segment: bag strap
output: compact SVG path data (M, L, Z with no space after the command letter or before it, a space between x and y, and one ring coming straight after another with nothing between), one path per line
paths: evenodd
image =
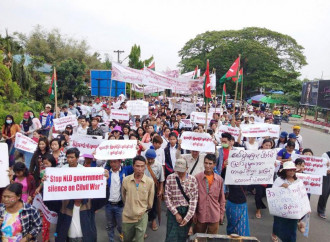
M158 188L158 184L159 184L157 179L153 171L152 170L150 165L148 164L147 163L147 168L153 179L156 187Z
M175 178L179 188L182 194L188 203L189 203L190 199L189 198L184 191L179 179L179 177L177 177Z
M193 172L196 167L199 160L199 155L195 163L194 162L194 167L193 165L192 169L189 174L192 175Z

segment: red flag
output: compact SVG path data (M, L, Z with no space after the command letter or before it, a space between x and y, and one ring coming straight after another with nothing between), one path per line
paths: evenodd
M57 83L57 79L56 70L54 67L54 71L53 73L51 82L50 86L48 90L48 94L50 95L50 99L54 99L55 95L55 85L57 85L56 81Z
M207 66L205 74L204 91L204 98L212 98L211 93L211 86L210 79L209 66L209 62L207 59Z
M196 66L193 76L193 79L197 79L198 70L198 66Z
M234 82L238 79L238 82L241 82L243 74L243 68L241 68L239 72L238 78L237 77L233 77L232 80Z
M226 74L226 78L235 77L237 77L238 70L240 62L240 58L238 57L227 72Z
M155 62L154 62L147 68L149 69L153 69L151 70L155 71Z

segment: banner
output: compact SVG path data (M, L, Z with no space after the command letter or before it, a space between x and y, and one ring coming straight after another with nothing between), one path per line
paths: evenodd
M17 132L15 136L15 148L18 149L31 153L33 153L36 151L38 143L33 140L30 138L26 136L19 132Z
M196 151L205 152L209 152L214 153L215 151L215 145L211 136L207 133L186 132L185 132L183 132L181 136L182 143L181 144L181 148L184 149Z
M235 139L236 142L238 138L240 133L240 128L234 127L223 125L221 125L218 129L218 133L221 137L221 134L226 132L231 134Z
M296 173L297 178L301 180L305 186L307 193L318 195L321 195L322 193L322 189L323 177L319 175L313 175L301 173Z
M34 199L32 205L33 206L42 212L43 216L45 217L47 221L53 224L57 224L57 222L58 216L56 212L50 211L46 205L44 204L42 196L39 194L37 194Z
M186 102L182 102L181 105L181 113L185 113L186 115L190 115L191 113L196 111L196 105L193 103Z
M80 155L88 154L91 155L96 149L104 140L102 139L93 138L93 136L87 137L84 135L79 135L75 134L71 136L70 143L70 147L73 148L78 148L80 152Z
M311 211L310 203L307 194L306 190L302 181L298 181L287 188L279 187L275 187L266 189L266 193L269 210L270 214L280 217L292 219L301 219L305 215Z
M271 124L267 124L268 128L269 135L268 136L272 137L279 138L280 134L280 125Z
M53 120L54 124L55 130L63 131L67 125L72 125L74 127L78 126L78 124L77 119L75 115L71 115L66 117L58 118Z
M257 124L241 124L240 126L241 132L243 137L264 137L268 136L272 137L276 137L278 138L280 134L280 126L278 125L269 124L265 123L259 123Z
M273 177L275 168L276 152L275 150L230 150L229 154L225 180L225 185L239 185L262 184L273 184Z
M137 150L136 151L137 141L135 140L106 140L108 141L104 141L100 144L96 150L95 158L101 160L107 160L124 159L128 159L133 158L136 156Z
M302 158L305 162L305 164L304 173L316 175L326 176L327 174L327 161L325 158L321 157L312 156L308 156L297 154L292 154L291 157L294 162L297 158Z
M136 100L132 101L127 101L126 107L127 105L127 110L130 114L131 115L140 115L140 116L144 115L148 115L149 111L149 103L145 101L139 100Z
M210 108L209 111L211 113L217 113L221 115L223 115L223 108L221 107L217 108Z
M84 199L89 198L106 198L106 179L104 176L104 168L81 168L75 167L77 168L46 168L45 174L47 178L44 183L43 196L43 201L54 200Z
M311 82L304 82L302 87L302 91L300 103L302 105L312 106L316 106L317 104L318 95L319 89L319 81L315 81Z
M330 108L330 80L320 80L319 83L318 91L317 106L324 108L329 110Z
M182 119L180 120L184 123L184 127L187 128L192 128L192 124L190 119Z
M7 143L0 143L0 155L1 153L0 160L0 178L1 176L0 183L0 188L5 187L10 183L8 174L7 170L9 170L9 160L8 147Z
M198 123L205 124L206 113L204 112L193 112L190 114L190 118L193 123ZM210 123L213 118L213 113L208 113L207 122L207 126Z
M127 110L121 109L111 109L111 113L110 118L112 120L129 120L129 114Z

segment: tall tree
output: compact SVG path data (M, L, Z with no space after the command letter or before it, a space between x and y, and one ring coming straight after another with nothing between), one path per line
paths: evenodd
M131 51L129 55L129 67L137 69L141 69L145 66L149 66L150 64L153 60L154 59L153 56L145 60L141 60L141 48L135 44L132 46Z

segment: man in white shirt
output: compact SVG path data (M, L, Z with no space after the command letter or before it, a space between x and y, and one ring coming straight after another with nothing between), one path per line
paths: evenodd
M97 98L96 97L95 102L92 107L92 117L94 117L98 115L102 115L102 110L103 110L102 106L103 104L101 103L99 98Z
M87 135L88 124L86 120L86 117L82 116L79 117L80 120L80 124L78 128L77 129L76 133L79 135Z
M104 109L106 110L102 110L102 118L103 122L107 122L108 120L110 123L111 119L110 118L111 114L111 110L108 108Z

